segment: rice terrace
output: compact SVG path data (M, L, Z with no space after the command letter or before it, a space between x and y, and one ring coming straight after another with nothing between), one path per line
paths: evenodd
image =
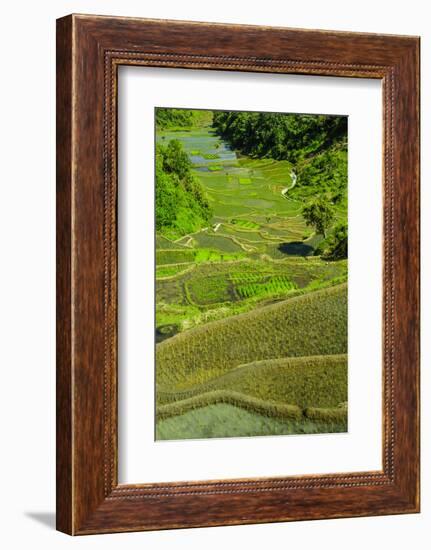
M156 206L156 440L346 432L347 424L347 116L156 108Z

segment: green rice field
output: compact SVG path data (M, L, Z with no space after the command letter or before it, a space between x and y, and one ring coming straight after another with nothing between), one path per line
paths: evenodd
M194 181L199 182L208 203L209 220L193 226L190 232L158 231L156 235L156 415L155 439L160 440L345 432L347 428L347 297L347 259L328 260L318 250L325 237L308 224L303 216L303 205L310 198L311 188L295 186L300 165L287 160L245 155L231 146L211 125L212 114L208 111L188 127L156 128L157 144L165 145L176 139L187 156ZM335 214L329 234L339 221L348 219L344 200L334 203Z

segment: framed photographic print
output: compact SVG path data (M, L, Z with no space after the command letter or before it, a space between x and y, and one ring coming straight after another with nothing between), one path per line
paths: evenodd
M57 528L68 535L419 512L419 39L415 37L76 15L57 21Z

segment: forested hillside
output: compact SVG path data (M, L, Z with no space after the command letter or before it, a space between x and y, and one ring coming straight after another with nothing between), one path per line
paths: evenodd
M190 109L156 108L155 112L156 130L183 129L193 127L198 127L211 124L212 120L212 111Z
M208 223L212 214L204 189L191 170L191 163L181 144L178 140L171 140L167 146L158 144L156 150L156 185L155 202L156 230L161 234L170 238L177 238L189 233L196 231Z
M345 142L347 130L347 118L342 116L326 116L253 112L215 111L213 117L213 126L222 137L230 142L233 147L248 155L261 158L266 157L278 160L288 160L295 164L325 150L341 141Z

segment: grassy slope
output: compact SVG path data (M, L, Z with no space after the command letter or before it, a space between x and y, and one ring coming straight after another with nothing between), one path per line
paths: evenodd
M324 356L287 358L258 361L243 365L232 370L221 376L187 390L172 392L158 388L157 395L157 400L160 405L186 400L198 395L207 394L214 391L233 391L256 398L273 402L294 404L303 409L308 407L331 408L347 401L347 355L328 355Z
M280 419L286 421L324 423L329 424L323 431L333 431L330 425L335 424L339 427L335 431L342 431L340 425L347 425L347 409L343 406L347 401L347 355L288 358L261 361L238 367L222 376L184 391L174 392L157 389L157 423L163 422L169 418L186 414L192 411L202 410L217 404L228 404L247 411L251 414ZM258 434L263 435L270 427L265 422ZM194 433L190 426L189 432ZM205 417L205 412L200 413Z
M300 420L304 417L315 420L342 421L347 418L347 409L344 403L340 403L338 407L307 407L303 409L297 405L278 403L268 400L261 399L228 389L216 390L196 395L192 397L163 405L157 406L157 423L161 420L186 413L192 410L200 409L211 405L223 403L233 405L253 413L262 414L268 417ZM333 387L338 388L335 382ZM333 389L329 387L329 392Z
M346 432L347 428L347 419L337 420L321 420L304 418L300 420L269 417L228 404L221 403L211 405L160 421L156 427L156 440L195 439L217 437L231 437L273 435L308 434Z
M342 284L334 287L314 292L219 321L215 321L177 335L158 345L156 350L157 372L157 383L161 386L168 386L173 390L184 389L196 384L206 382L210 379L222 375L240 365L255 361L288 357L336 354L347 353L347 284Z
M159 406L157 409L157 420L179 415L192 410L201 408L209 405L221 403L234 405L246 410L272 417L289 418L300 420L302 416L302 411L298 406L294 405L275 403L252 397L230 390L215 390L209 392L197 395L184 400Z

